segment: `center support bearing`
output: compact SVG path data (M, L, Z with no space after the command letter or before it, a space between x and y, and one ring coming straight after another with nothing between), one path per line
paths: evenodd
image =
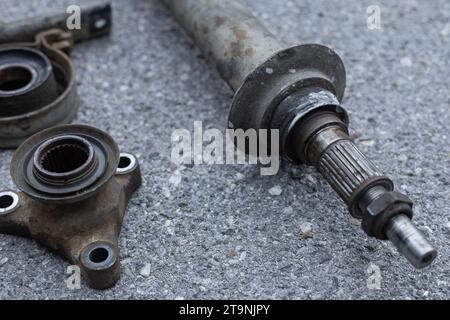
M92 288L101 289L112 287L120 278L120 267L118 239L127 204L133 194L141 184L141 176L138 162L132 154L120 153L117 144L109 135L95 128L82 125L64 125L42 131L26 140L16 151L11 162L11 177L21 192L6 191L0 193L0 232L33 238L63 256L73 264L79 266L84 277Z
M163 0L178 21L193 39L210 63L215 66L223 78L235 92L229 116L229 127L233 129L279 130L281 154L293 163L314 165L347 205L351 215L362 220L362 228L368 235L381 240L389 239L414 267L421 268L430 265L438 253L412 223L412 202L406 196L394 191L393 182L387 177L361 152L348 135L349 122L346 110L341 104L346 86L346 75L343 62L333 50L322 45L308 44L287 47L266 29L252 14L242 0ZM249 153L252 149L245 148L244 152Z
M73 45L71 35L58 29L53 29L37 35L35 43L0 45L0 148L15 148L30 136L42 130L56 125L70 123L75 117L78 110L80 101L77 92L74 68L68 56L55 46L65 44L67 50Z
M70 123L75 117L81 101L78 96L74 69L70 59L69 54L75 42L110 33L111 23L111 7L109 1L102 0L81 7L82 23L80 30L65 30L67 15L56 13L27 20L9 23L6 27L0 29L0 148L15 148L30 136L44 129L58 125Z

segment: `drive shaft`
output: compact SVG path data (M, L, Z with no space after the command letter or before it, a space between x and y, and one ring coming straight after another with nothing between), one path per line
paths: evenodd
M179 22L195 42L210 63L215 66L223 78L235 92L229 118L230 129L278 129L280 133L280 147L283 155L291 161L315 166L347 205L352 216L362 220L362 228L370 236L382 240L390 240L412 265L421 269L430 264L438 253L412 223L412 201L404 195L394 191L393 182L386 176L363 154L349 137L347 112L340 104L344 94L346 77L343 62L335 52L324 46L311 44L287 47L273 36L252 14L242 0L163 0Z

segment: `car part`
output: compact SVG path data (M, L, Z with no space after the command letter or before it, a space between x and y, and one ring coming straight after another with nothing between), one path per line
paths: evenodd
M47 246L79 267L90 286L97 289L104 289L113 286L120 277L120 268L118 239L127 203L140 185L141 177L138 162L133 155L126 153L121 154L114 140L107 134L95 128L82 125L63 125L44 130L27 139L16 151L11 162L11 177L21 192L7 191L0 193L0 232L30 237Z
M81 30L65 30L66 15L57 13L23 21L13 22L1 27L0 34L0 148L15 148L28 137L46 128L71 122L75 116L79 105L74 68L68 56L75 42L110 33L111 23L111 7L109 1L98 1L92 4L81 7Z
M344 94L346 78L344 65L338 55L329 48L315 44L307 44L287 48L270 33L250 12L242 0L219 1L215 0L163 0L178 21L191 36L208 60L216 67L223 78L235 92L229 118L229 126L233 129L280 129L280 143L282 154L294 163L303 163L316 166L328 182L345 202L353 216L362 220L362 228L368 235L382 240L389 239L415 267L422 268L428 265L435 259L437 252L411 222L412 214L412 202L404 195L393 191L393 182L381 173L371 161L357 148L348 135L348 119L346 111L340 104Z
M26 42L33 41L36 34L46 30L57 28L67 32L70 32L75 42L82 41L109 34L112 24L112 13L110 0L91 0L82 2L79 4L81 24L79 29L74 29L68 30L67 23L68 13L59 11L47 12L45 14L21 20L12 21L7 23L0 22L0 43L21 42Z

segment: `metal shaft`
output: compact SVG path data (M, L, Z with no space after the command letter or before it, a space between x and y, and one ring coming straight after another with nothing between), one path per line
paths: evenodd
M412 264L417 268L423 268L429 265L435 258L437 254L436 250L430 245L422 233L413 225L408 217L404 215L397 215L391 219L387 227L386 233L388 238L396 247L408 260Z
M252 15L248 8L242 1L231 0L163 0L170 9L177 20L183 27L212 65L216 67L223 78L229 84L232 89L237 90L252 71L271 56L285 47Z
M281 149L285 157L295 162L314 165L344 201L353 217L362 219L362 228L368 235L381 240L390 239L401 253L416 267L421 268L431 263L436 256L436 251L412 224L412 202L404 195L394 191L393 182L387 177L357 148L348 135L348 117L344 108L340 105L345 87L345 69L341 60L331 49L317 45L302 45L286 49L250 12L242 0L163 0L206 57L218 70L224 79L236 92L231 109L229 121L231 128L254 129L279 129Z

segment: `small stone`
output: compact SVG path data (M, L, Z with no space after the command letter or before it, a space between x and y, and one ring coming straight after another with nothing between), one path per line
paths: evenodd
M1 259L0 262L0 266L2 266L7 263L9 259L6 257L5 257Z
M446 24L444 28L442 29L440 33L441 33L441 35L445 37L449 35L450 33L450 24Z
M180 80L183 81L188 81L190 78L191 77L187 74L183 74L180 76Z
M443 140L438 136L434 136L431 138L431 142L435 144L437 144L441 141Z
M182 179L181 180L181 176L178 171L177 171L173 173L169 179L169 183L170 183L176 186L180 184Z
M290 206L283 208L282 213L283 214L289 215L293 213L294 209L293 211L293 208Z
M408 57L404 57L400 59L400 61L401 65L406 67L410 67L412 66L412 62L410 58Z
M422 226L418 228L421 230L421 231L429 236L433 234L433 230L430 227L426 226Z
M446 225L447 231L450 232L450 222L447 222Z
M398 160L402 162L406 162L408 160L408 156L404 154L400 154L398 157Z
M236 180L234 181L241 181L246 177L241 173L237 173L236 176Z
M166 198L170 198L171 196L171 194L170 189L165 187L164 189L163 187L163 194Z
M140 273L141 276L145 277L149 277L151 272L151 265L148 263L146 263L141 269L139 273Z
M359 226L357 227L361 226L361 220L351 217L350 218L350 223L355 226Z
M173 236L174 234L175 236L175 229L171 220L166 220L165 225L166 229L167 227L167 232L168 234Z
M300 228L302 233L302 239L306 239L314 237L313 236L313 231L312 224L308 222L300 224Z
M365 140L361 140L361 144L363 144L363 145L371 147L375 145L375 141L371 139L363 139Z
M280 186L278 185L273 187L267 191L273 196L278 196L282 194L282 190Z
M245 251L241 253L239 259L241 261L245 260L245 259L247 255L247 254Z
M305 177L310 183L315 184L317 183L315 182L317 182L315 177L314 176L310 174L306 174Z

